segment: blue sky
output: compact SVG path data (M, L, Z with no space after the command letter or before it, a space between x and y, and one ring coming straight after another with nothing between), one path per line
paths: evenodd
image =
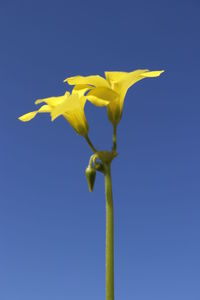
M104 299L105 210L104 187L103 177L98 174L93 194L89 194L84 174L91 152L84 140L75 133L62 117L52 124L48 115L40 115L28 124L17 121L18 116L34 109L34 99L63 94L67 86L61 82L66 76L100 74L107 70L130 71L139 68L148 68L153 70L166 69L160 78L143 80L131 88L126 96L123 117L118 129L118 156L112 166L115 215L115 288L116 300L179 300L200 300L200 238L199 234L200 224L200 130L199 61L200 46L199 37L200 19L200 1L104 1L0 1L0 24L1 42L0 55L1 103L0 134L1 138L0 159L0 187L0 300L51 300ZM111 147L112 128L107 119L105 108L98 109L87 103L85 110L90 128L90 135L95 145L102 149Z

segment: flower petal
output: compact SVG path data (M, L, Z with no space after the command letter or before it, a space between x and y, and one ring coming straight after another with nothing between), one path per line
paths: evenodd
M72 127L78 134L86 137L88 135L89 127L87 123L87 121L85 115L83 111L75 111L70 113L66 113L63 115L64 117L69 123Z
M161 74L165 71L163 70L159 71L152 71L146 72L143 74L141 74L142 76L147 77L157 77L161 75L159 74Z
M52 111L52 107L48 105L43 105L38 111L38 113L50 113Z
M52 109L51 115L52 117L52 121L56 119L59 116L65 113L71 113L72 111L83 110L85 105L86 99L85 97L80 97L76 94L73 94L64 101L64 102Z
M98 87L100 86L105 87L109 87L109 85L105 78L102 77L98 75L93 75L89 76L78 76L70 77L65 79L64 82L66 82L70 85L90 85Z
M127 92L130 87L137 82L147 77L156 77L160 75L163 71L150 71L146 69L144 70L138 70L127 73L123 72L106 72L106 77L109 81L112 89L117 92L120 96L114 101L110 102L107 108L108 117L113 124L118 124L120 120L122 115L124 99Z
M126 72L110 71L106 71L105 74L106 80L108 80L111 85L114 82L122 80L122 78L128 73Z
M27 113L19 117L18 119L23 122L27 122L34 118L36 116L37 112L38 111L34 111Z
M141 70L137 70L126 74L119 82L114 83L114 87L113 88L118 91L121 95L121 101L120 105L123 106L123 104L124 98L129 88L136 83L146 77L156 77L160 75L163 71L157 71Z
M68 90L65 94L65 95L60 96L50 97L42 99L39 99L35 101L35 104L39 104L44 102L51 106L53 106L53 107L58 105L62 103L65 99L66 98L70 96L70 92L69 94Z
M86 95L86 98L92 103L97 106L106 106L110 103L108 102L115 100L118 96L119 98L119 94L118 94L113 90L109 88L102 87L98 87L93 89Z
M116 88L118 88L118 87L124 91L127 91L128 89L129 88L138 81L144 78L140 76L149 70L135 70L137 71L133 71L128 73L117 83L116 84Z
M122 108L124 107L121 107L120 102L121 102L120 99L116 99L118 100L115 100L109 103L109 105L107 107L107 114L110 121L113 125L117 125L120 121L122 116Z
M86 97L81 97L80 98L77 93L73 94L69 97L65 99L65 101L61 104L52 109L51 115L52 119L53 122L58 116L63 115L65 118L75 130L77 133L83 136L87 136L89 128L87 122L84 111L84 106L86 101Z
M72 94L78 94L80 98L81 97L84 96L87 91L92 89L95 88L89 85L85 85L85 84L83 85L75 85L72 91Z

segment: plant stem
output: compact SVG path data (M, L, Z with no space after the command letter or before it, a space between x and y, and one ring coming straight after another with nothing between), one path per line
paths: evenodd
M113 125L113 145L112 150L115 151L116 151L117 145L117 126L115 125Z
M97 152L97 151L91 141L88 136L85 136L85 138L88 144L94 153Z
M111 174L110 163L104 165L105 169L105 183L106 205L106 300L114 300L114 227L113 202L112 187Z

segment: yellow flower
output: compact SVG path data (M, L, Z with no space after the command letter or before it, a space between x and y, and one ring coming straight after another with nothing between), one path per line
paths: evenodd
M68 91L62 96L48 98L36 100L34 104L45 103L40 109L28 113L19 117L19 120L25 122L29 121L35 117L38 113L42 113L46 112L50 113L52 122L59 116L62 115L67 120L77 133L81 135L87 137L89 128L88 126L84 111L85 101L86 103L86 98L84 94L88 89L86 85L77 88L77 87L74 88L71 95Z
M78 86L82 84L88 85L90 86L88 94L86 95L87 99L95 105L100 106L107 106L107 111L109 119L113 125L117 125L121 118L123 109L123 105L126 94L129 88L134 84L142 79L150 77L158 77L163 71L150 71L146 69L129 72L105 72L105 78L97 75L91 76L77 76L68 78L64 81L69 83L67 84Z

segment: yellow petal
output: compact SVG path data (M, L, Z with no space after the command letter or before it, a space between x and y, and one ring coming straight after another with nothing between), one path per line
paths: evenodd
M150 71L146 69L144 70L138 70L131 72L127 73L123 72L106 72L106 76L110 82L110 84L113 90L117 92L120 96L115 101L111 101L107 107L107 111L109 119L115 126L120 120L122 115L124 99L127 91L132 85L141 80L147 77L156 77L160 75L163 71Z
M38 113L50 113L52 111L52 107L51 107L48 105L43 105L38 111Z
M109 103L109 101L102 100L95 96L90 95L92 96L87 96L87 99L94 105L100 107L107 106Z
M66 82L70 85L90 85L98 87L100 86L105 87L109 87L109 85L107 81L102 77L98 75L93 75L89 76L78 76L70 77L65 79L64 82Z
M77 133L83 136L87 136L89 128L87 122L84 111L84 106L86 101L86 97L78 97L80 96L76 93L69 96L71 97L66 98L64 102L52 109L51 115L52 119L53 122L58 116L63 115L65 118L75 130Z
M65 99L66 98L70 96L70 92L69 94L68 90L65 94L65 95L60 96L52 97L41 99L36 100L35 103L35 104L39 104L44 102L49 105L54 107L55 106L56 106L62 103Z
M80 98L79 98L77 94L73 94L75 95L70 95L70 97L66 98L64 102L63 102L59 105L52 109L51 116L53 122L58 116L62 115L67 112L69 112L73 110L75 110L81 106L82 102L81 103L82 99Z
M70 113L66 113L63 115L65 118L69 123L72 127L78 134L86 137L88 135L88 131L89 129L85 115L82 111L75 111Z
M119 88L120 90L127 91L128 89L129 88L138 81L144 78L140 76L149 70L135 70L137 71L133 71L126 74L122 79L117 82L115 87L116 89Z
M108 80L110 84L113 82L119 81L123 79L122 78L127 74L127 72L123 72L111 71L106 71L105 74L106 79Z
M113 90L109 88L102 87L99 87L95 88L90 91L89 92L86 97L90 102L97 106L105 106L109 104L109 102L115 100L118 96L119 98L119 94L118 94Z
M107 114L110 121L113 125L117 125L121 119L122 115L122 109L123 107L119 104L121 103L120 99L117 99L109 103L109 105L107 107Z
M122 109L125 96L129 88L136 83L146 77L156 77L160 75L163 71L154 71L152 72L148 70L137 70L126 74L119 82L114 83L113 88L121 94L120 101L121 109Z
M78 94L80 98L81 97L84 96L87 91L92 89L95 88L89 85L75 85L72 91L72 94Z
M37 113L37 111L34 111L30 112L19 117L18 119L23 122L25 122L29 121L35 117Z
M161 75L159 74L161 74L165 71L163 70L159 71L152 71L146 72L143 74L142 75L142 76L147 77L157 77Z

